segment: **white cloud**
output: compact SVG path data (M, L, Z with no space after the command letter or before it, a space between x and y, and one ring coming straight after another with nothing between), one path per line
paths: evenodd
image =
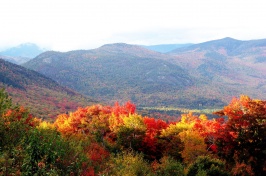
M0 8L0 47L17 44L25 42L34 42L45 46L49 46L53 49L58 50L68 50L82 48L93 48L109 42L119 42L147 44L200 42L212 39L222 38L228 36L240 39L266 38L264 20L266 14L264 1L260 0L215 0L189 0L185 1L167 0L155 0L151 1L145 0L83 0L70 0L66 1L58 0L25 0L21 1L13 0L2 0Z

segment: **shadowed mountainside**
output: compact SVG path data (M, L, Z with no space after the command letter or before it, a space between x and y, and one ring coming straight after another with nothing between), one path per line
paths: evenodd
M5 88L12 98L14 102L24 106L30 108L32 114L41 118L46 117L52 118L61 113L76 110L80 106L84 106L93 103L93 101L70 89L61 86L53 80L42 75L41 74L18 65L13 64L7 61L0 59L0 87Z

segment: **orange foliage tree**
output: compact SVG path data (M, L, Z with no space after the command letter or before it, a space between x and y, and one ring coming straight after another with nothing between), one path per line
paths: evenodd
M91 160L95 170L99 170L103 164L99 164L109 157L109 151L110 143L114 142L117 138L118 131L113 129L119 129L120 125L117 124L121 124L125 128L127 123L124 123L124 119L129 118L131 114L135 113L135 105L129 102L125 103L127 104L120 106L117 102L113 107L109 106L97 105L90 106L83 108L78 108L77 111L67 114L63 114L59 115L54 123L54 125L61 134L67 138L75 138L80 140L86 143L84 147L84 151L89 159ZM88 169L92 172L91 167Z

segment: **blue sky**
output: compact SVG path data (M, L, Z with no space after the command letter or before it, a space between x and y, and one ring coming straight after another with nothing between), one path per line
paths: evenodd
M177 43L198 43L210 40L227 37L231 37L242 40L257 39L266 38L266 25L265 21L266 13L266 3L262 0L154 0L63 0L2 0L0 8L0 48L12 46L27 42L35 43L43 47L61 51L65 51L77 49L87 49L96 48L104 44L122 42L132 44L142 44L147 45Z

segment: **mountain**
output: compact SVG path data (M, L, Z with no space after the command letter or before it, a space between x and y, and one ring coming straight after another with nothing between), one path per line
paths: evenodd
M31 43L23 43L25 44L21 44L15 47L10 48L5 50L1 52L0 53L1 58L3 58L6 60L16 64L21 64L28 61L29 60L35 57L41 53L45 51L45 49L41 49L40 47L35 44Z
M205 81L209 88L216 86L220 90L216 90L217 94L231 95L231 94L236 96L241 93L256 97L257 98L265 98L266 89L266 39L245 41L238 40L231 38L225 38L223 39L215 40L193 45L186 47L177 49L168 53L174 57L167 61L169 61L178 65L185 69L193 76L197 78L197 80L201 80Z
M84 106L92 103L93 101L70 89L61 86L53 80L42 75L41 74L23 67L9 62L2 59L0 59L0 87L5 88L12 98L14 102L24 106L25 107L30 108L31 113L36 116L42 118L48 117L52 118L61 113L76 110L80 106Z
M144 46L143 44L143 47L148 49L162 53L166 53L176 49L179 48L186 47L194 44L189 43L187 44L164 44L156 45L152 45Z
M94 97L99 101L104 101L110 103L118 100L123 102L130 100L138 106L170 106L192 108L196 108L221 107L228 103L233 97L242 94L246 94L254 98L258 98L262 99L266 98L266 49L265 40L260 40L242 41L231 38L226 38L217 40L196 44L176 49L168 53L161 53L136 45L130 45L122 43L108 44L93 50L81 50L66 52L57 52L51 51L42 53L22 66L32 69L45 75L55 80L65 86L72 88L80 93Z
M181 104L185 101L182 97L178 98L180 92L186 89L194 84L194 79L190 77L187 71L176 65L161 59L169 56L135 45L131 45L121 43L109 44L93 50L84 50L65 52L65 53L49 51L41 54L32 60L22 65L45 75L55 80L63 85L71 88L83 94L91 96L100 101L104 101L111 103L118 101L124 102L130 100L137 104L138 106L173 105Z
M266 72L266 67L264 67L266 62L266 39L245 41L236 40L231 38L223 38L225 39L216 40L193 45L187 47L179 48L168 53L176 58L171 61L175 61L176 64L183 65L182 68L185 65L191 69L199 69L205 65L209 65L214 64L218 67L223 68L219 70L228 73L232 73L225 70L229 69L235 73L244 73L248 75L252 74L260 77L265 78ZM213 65L208 68L215 68ZM201 71L209 71L204 69Z

